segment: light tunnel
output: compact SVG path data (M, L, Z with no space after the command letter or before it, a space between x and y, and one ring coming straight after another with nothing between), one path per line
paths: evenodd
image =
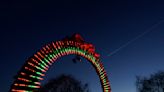
M15 80L12 85L10 89L10 92L37 92L41 87L41 80L43 80L46 72L50 67L51 65L57 61L57 59L61 57L66 55L73 54L81 56L88 60L95 69L97 74L99 77L101 85L103 92L111 92L111 90L108 78L102 63L100 60L100 55L95 52L95 49L93 45L89 43L85 42L81 36L77 34L76 34L69 38L68 38L48 44L43 47L32 56L26 60L25 64L22 67L18 73L15 77Z

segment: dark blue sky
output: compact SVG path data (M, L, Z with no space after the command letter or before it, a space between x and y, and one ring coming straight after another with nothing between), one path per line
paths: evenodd
M86 41L90 42L95 45L97 52L101 54L101 58L108 75L112 88L112 92L136 92L135 83L135 75L147 76L159 70L164 70L164 30L164 22L162 22L164 19L164 4L163 0L119 0L97 1L89 1L79 0L74 1L66 0L67 1L55 2L42 1L34 2L27 2L23 1L19 2L14 1L6 2L1 3L0 6L2 11L0 15L1 23L0 30L0 34L1 46L0 44L1 55L0 70L1 74L0 78L1 86L0 90L3 92L7 92L10 86L13 81L13 77L21 67L25 60L33 54L40 48L49 42L59 40L68 35L70 36L74 33L79 33L83 36ZM62 73L72 74L73 75L84 83L89 83L92 92L101 92L100 84L97 76L92 66L85 60L81 63L74 64L70 61L73 56L66 56L60 59L59 59L57 63L53 65L45 78L45 81L58 75ZM151 27L160 22L161 23L146 34L138 39L134 41L111 56L108 56L109 54L147 30L149 30Z

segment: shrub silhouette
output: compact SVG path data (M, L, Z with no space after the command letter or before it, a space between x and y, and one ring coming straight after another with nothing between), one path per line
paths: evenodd
M89 92L88 85L89 84L82 85L80 81L76 80L76 79L69 75L60 75L59 77L49 80L49 82L43 86L40 90L40 92Z

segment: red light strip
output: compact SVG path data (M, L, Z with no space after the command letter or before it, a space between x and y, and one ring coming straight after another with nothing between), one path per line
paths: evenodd
M40 61L40 64L41 64L47 68L48 70L49 66L43 61ZM36 60L32 58L32 62L33 60L34 62L39 64L39 62Z
M13 89L10 91L15 92L30 92L32 91L22 90Z
M28 64L36 68L37 69L41 70L42 72L46 72L46 70L44 70L44 69L37 66L29 62L28 63Z
M30 71L34 73L38 71L36 71L27 67L25 67L25 69ZM41 73L38 75L44 76L46 75Z

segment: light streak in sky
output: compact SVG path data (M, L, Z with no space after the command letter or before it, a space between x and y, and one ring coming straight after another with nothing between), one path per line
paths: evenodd
M162 20L158 22L152 26L142 33L138 35L134 38L122 45L118 48L114 50L114 51L107 55L110 56L111 56L115 54L122 49L126 47L133 42L144 36L148 33L152 31L153 31L153 29L160 25L160 24L164 22L164 20Z

